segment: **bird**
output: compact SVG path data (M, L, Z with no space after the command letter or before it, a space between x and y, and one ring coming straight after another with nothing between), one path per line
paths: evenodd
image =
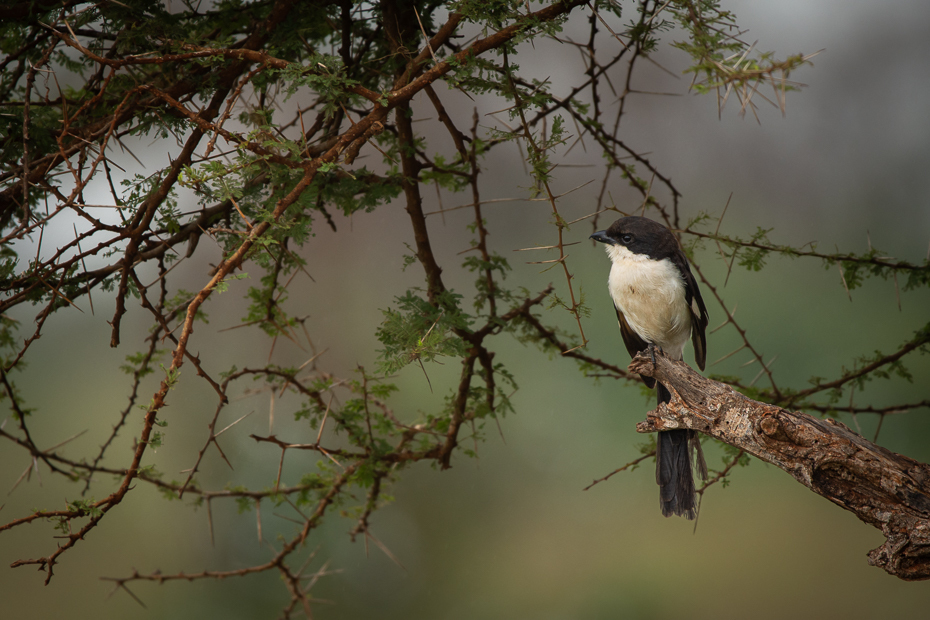
M629 216L618 219L605 230L596 232L589 237L604 244L611 263L608 285L609 293L613 301L623 341L631 357L642 351L650 351L654 360L656 346L673 360L682 360L684 346L690 338L693 344L695 361L702 371L706 362L706 332L708 315L698 284L691 271L688 260L674 235L667 227L647 217ZM696 432L687 428L658 432L656 452L656 481L660 488L660 508L664 516L678 515L693 521L697 514L696 492L692 470L692 456L703 479L707 479L707 468ZM640 377L649 388L656 387L659 403L670 403L671 395L667 388L652 377Z

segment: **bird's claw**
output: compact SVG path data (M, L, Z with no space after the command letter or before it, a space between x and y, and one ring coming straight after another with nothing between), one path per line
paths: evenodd
M653 343L649 343L648 348L653 365L654 369L656 365L656 355L655 357L656 350L664 354L663 350L660 346Z

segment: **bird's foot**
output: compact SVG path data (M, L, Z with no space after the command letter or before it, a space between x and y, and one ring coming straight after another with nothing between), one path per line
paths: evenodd
M649 343L647 348L650 354L651 360L655 369L656 363L656 359L655 354L657 350L661 353L665 354L663 350L660 346L653 343Z

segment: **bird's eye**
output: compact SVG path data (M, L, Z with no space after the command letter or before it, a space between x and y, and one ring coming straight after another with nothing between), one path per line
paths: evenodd
M621 240L624 244L628 244L632 243L634 238L632 234L627 233L622 235L621 236Z

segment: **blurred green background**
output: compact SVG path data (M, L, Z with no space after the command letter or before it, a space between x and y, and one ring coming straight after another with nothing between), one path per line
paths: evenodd
M373 545L347 539L353 521L332 515L310 538L311 566L327 571L313 590L317 618L831 618L922 617L930 607L930 583L904 583L867 564L865 553L883 542L879 532L797 484L784 472L756 461L705 495L698 524L660 518L651 462L583 492L585 486L639 455L634 425L653 404L635 386L583 378L574 366L499 337L498 356L517 375L516 414L486 428L478 459L456 458L450 471L413 466L390 491L397 500L374 513L371 529L402 566ZM762 48L787 53L827 50L796 77L809 87L789 96L787 117L770 108L740 120L732 101L718 121L715 100L686 95L687 83L659 71L643 75L639 89L682 94L633 98L626 138L672 178L683 195L682 214L719 213L733 193L722 231L733 235L768 227L775 242L861 252L871 244L902 260L922 262L930 240L930 133L926 102L930 100L930 6L922 2L728 2ZM141 486L62 560L49 587L32 568L0 568L2 617L124 618L276 617L288 596L276 575L131 587L149 611L99 577L234 569L266 561L277 532L290 533L294 526L263 504L263 544L258 540L255 512L238 514L233 501L213 504L215 545L211 545L206 513ZM834 377L855 357L899 345L929 319L930 294L903 294L899 311L893 282L870 282L847 298L837 271L814 261L772 260L760 274L734 271L722 292L756 347L771 358L780 384L803 388L811 375ZM322 229L302 251L314 280L297 279L291 291L290 312L311 315L308 327L325 368L347 377L356 365L375 366L380 310L423 276L416 265L402 272L403 243L412 241L400 203ZM95 313L60 312L30 352L30 368L16 380L28 405L37 410L30 428L40 445L54 445L84 430L63 453L94 455L126 402L129 379L117 371L125 356L139 350L148 318L140 307L129 308L120 349L108 348L111 306L95 298ZM235 471L210 452L200 479L206 489L230 483L263 487L275 480L278 452L247 438L269 432L269 396L265 392L237 401L221 417L221 426L255 411L221 440ZM518 248L554 242L547 204L521 200L485 208L493 247L515 266L508 282L537 292L550 282L565 288L560 272L541 273ZM197 327L191 348L202 350L211 373L269 359L269 342L255 331L222 332L244 317L241 281L210 302L210 325ZM152 459L170 478L193 463L216 403L186 365L180 386L170 397L166 443ZM591 354L625 365L628 361L604 286L609 266L602 249L585 242L570 248L569 266L594 313L584 324ZM395 410L409 420L437 406L459 373L455 364L427 366L433 392L417 366L401 371ZM4 523L38 508L56 509L80 490L41 469L0 501ZM469 247L468 210L430 218L434 247L451 288L470 292L471 278L458 273L459 253ZM920 410L886 419L879 443L916 459L930 462L930 415ZM485 163L483 198L524 198L529 182L516 149L494 152ZM0 534L2 562L48 554L55 544L51 525L39 522ZM925 355L908 361L916 382L872 384L864 397L879 405L927 398L930 365ZM569 160L591 167L556 170L555 188L561 193L601 174L600 159L577 148ZM519 58L524 68L554 80L572 69L554 44ZM0 444L0 490L6 493L31 463L26 452ZM274 433L291 441L313 440L305 426L292 421L287 397L275 402ZM559 209L568 220L590 213L597 183L562 198ZM708 338L709 363L739 346L733 330L726 327ZM709 278L722 288L727 268L711 246L697 255ZM751 377L758 371L739 353L707 371ZM293 484L317 458L289 452L282 481ZM279 341L272 358L282 365L303 363L310 350ZM122 432L109 462L123 466L142 414ZM619 183L610 189L620 208L633 210L636 201ZM687 59L665 50L656 59L677 74ZM871 438L876 420L861 417L844 421ZM187 289L201 286L206 274L186 265ZM590 231L583 222L572 228L570 240L585 240ZM546 317L572 330L569 318L552 309ZM712 327L723 321L721 308L709 302ZM110 492L107 480L93 489L98 498ZM28 330L33 317L23 311L16 315ZM717 467L721 454L711 447L708 462ZM152 377L142 391L146 399L158 380ZM479 101L487 113L502 106Z

